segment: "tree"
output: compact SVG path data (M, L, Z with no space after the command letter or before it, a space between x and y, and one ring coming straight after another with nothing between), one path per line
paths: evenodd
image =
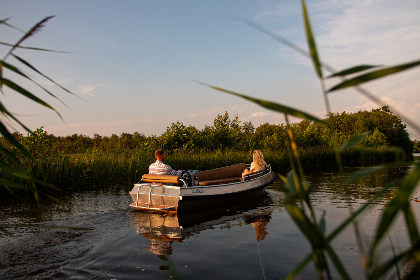
M211 143L211 147L214 149L226 149L233 148L240 138L241 127L240 126L240 122L238 119L238 115L236 115L234 119L230 119L228 112L226 111L224 115L218 115L214 120L213 126L209 128Z

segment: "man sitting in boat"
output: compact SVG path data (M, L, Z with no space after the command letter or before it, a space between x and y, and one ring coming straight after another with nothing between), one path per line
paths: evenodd
M264 160L264 158L263 153L259 150L255 150L253 154L253 161L250 166L250 169L245 169L243 173L242 174L242 178L246 175L252 172L255 172L263 170L266 168L267 168L267 164Z
M149 167L149 174L162 175L172 175L181 176L182 174L182 170L177 170L179 171L174 170L168 165L164 164L163 161L165 157L165 154L163 149L159 149L155 151L156 162L152 163Z

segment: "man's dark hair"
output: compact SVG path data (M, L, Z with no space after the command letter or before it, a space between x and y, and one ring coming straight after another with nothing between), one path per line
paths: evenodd
M159 149L155 151L155 156L158 157L159 156L160 157L164 155L164 150L163 149Z

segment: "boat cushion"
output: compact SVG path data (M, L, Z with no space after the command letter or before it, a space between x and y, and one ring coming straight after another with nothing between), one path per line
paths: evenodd
M170 184L178 184L179 182L180 176L172 175L164 175L148 174L144 174L142 177L142 181L145 182L161 183Z
M205 186L207 185L211 185L224 184L237 182L242 180L242 177L232 177L230 178L225 178L217 179L202 181L199 182L199 185Z
M233 165L199 172L199 184L202 185L220 184L225 183L229 183L239 181L242 179L242 173L247 167L245 163L242 163Z

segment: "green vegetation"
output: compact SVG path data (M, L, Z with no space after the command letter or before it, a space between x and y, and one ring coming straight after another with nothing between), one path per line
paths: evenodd
M255 129L251 123L240 125L236 116L232 121L227 114L216 118L213 126L198 130L193 127L186 127L178 122L172 125L160 136L147 137L140 134L103 137L97 135L92 139L82 135L59 137L49 135L41 128L25 136L18 133L11 134L4 123L0 121L0 157L1 186L8 190L17 189L31 190L36 196L39 187L51 186L40 181L44 180L59 186L114 184L136 181L153 159L152 151L158 146L172 152L167 162L179 169L204 169L240 161L251 162L251 151L256 148L265 150L267 161L273 164L278 172L292 168L285 176L281 176L285 183L286 209L311 246L312 250L287 278L294 279L304 267L313 261L320 279L329 278L332 265L344 280L350 278L343 264L336 254L330 242L352 223L361 245L359 249L367 280L385 278L388 272L408 259L414 259L417 265L413 271L408 273L412 280L419 273L420 253L420 237L409 199L420 180L420 162L399 163L413 166L408 175L399 182L390 182L368 203L359 209L356 209L343 220L340 226L327 232L324 217L317 217L311 202L311 189L305 180L304 169L310 166L319 166L327 161L330 165L336 159L338 169L342 170L344 165L378 157L378 151L383 150L383 162L401 160L411 157L413 146L402 120L420 132L418 124L394 114L372 94L360 88L361 84L420 65L418 61L392 67L357 66L332 74L346 79L328 91L325 87L323 68L332 69L320 61L305 4L302 0L305 27L310 52L303 51L292 44L285 43L312 59L324 95L328 118L322 120L301 111L268 101L247 96L212 86L214 89L241 97L267 108L284 114L286 125L276 125L264 124ZM12 48L0 62L0 88L7 87L13 91L50 109L54 109L30 92L4 77L5 69L13 72L21 77L32 80L16 67L6 62L7 57L12 56L35 72L41 73L26 61L12 53L21 47L21 43L35 33L50 18L46 18L31 29L15 44L1 43ZM378 104L381 108L367 112L332 114L329 105L328 94L340 89L355 86L358 91ZM356 220L370 204L397 184L394 197L386 207L370 244L362 244ZM378 250L398 213L404 216L411 243L408 249L402 252L396 252L391 256L384 256ZM343 188L367 175L387 167L386 165L373 167L354 174L347 182L343 182ZM1 103L0 113L29 131ZM301 122L291 125L288 120L289 115L305 119ZM284 43L288 42L258 27L257 29ZM5 19L0 24L10 27ZM354 76L346 80L348 74Z
M68 154L62 154L46 157L40 156L35 163L27 161L26 166L34 177L63 189L76 187L113 186L131 186L140 179L143 174L148 172L148 166L155 160L153 151L141 150L130 150L126 149L113 152L89 151L84 153ZM245 151L227 151L217 150L212 152L202 151L197 152L175 151L169 152L165 162L175 168L184 170L193 169L204 170L242 162L251 163L253 153ZM367 166L380 163L400 161L406 157L402 149L386 147L372 148L363 147L349 150L343 156L343 161L346 166ZM336 169L334 152L330 149L312 149L301 152L301 159L306 170L329 170ZM290 165L286 151L268 151L264 151L266 161L270 163L275 171L282 174L286 174Z
M415 140L413 141L414 147L413 152L416 153L420 153L420 142L419 140Z
M288 139L287 127L283 124L279 125L265 123L255 128L251 122L240 123L236 115L232 120L227 112L223 115L218 115L214 120L213 126L206 126L201 131L192 126L188 127L179 122L172 123L161 136L146 136L140 133L115 135L108 137L96 135L92 138L76 134L65 137L57 137L46 132L42 127L24 136L18 132L13 134L16 140L31 153L36 160L30 162L21 154L16 151L21 162L34 177L38 179L61 188L88 186L131 185L139 180L142 174L147 173L149 164L154 161L153 151L162 146L168 153L167 162L175 168L204 170L240 162L251 162L253 149L260 149L264 151L267 162L271 163L274 170L285 175L289 169L290 163L286 148ZM336 169L335 157L331 135L333 131L338 131L338 142L345 142L356 134L372 131L358 146L345 152L342 156L342 161L345 166L367 166L380 163L401 161L411 157L412 145L401 119L390 111L388 106L367 112L331 114L324 121L328 126L306 120L289 125L293 133L297 147L301 150L300 159L305 170L317 170ZM9 150L14 151L12 146Z
M251 122L240 123L236 115L232 120L227 112L216 117L212 126L205 126L201 131L193 126L186 126L180 122L172 123L161 136L146 136L137 132L133 134L123 133L119 136L114 134L110 137L96 135L92 138L87 136L75 134L71 136L57 137L46 132L42 127L24 136L19 133L14 133L15 138L25 147L30 150L35 158L46 158L56 155L76 154L98 152L108 153L130 151L139 151L152 152L156 149L161 147L168 151L200 152L225 151L242 151L247 152L257 149L272 151L282 151L286 149L288 138L288 127L292 130L297 147L306 150L327 150L333 148L335 143L341 145L354 136L364 133L369 133L358 147L376 148L381 147L400 147L405 153L407 158L411 158L413 149L413 142L409 139L409 135L399 116L394 115L387 106L369 111L360 111L356 113L331 113L327 118L322 120L326 125L306 120L288 125L278 125L266 123L255 128ZM330 136L336 134L336 139Z
M44 94L59 100L52 92L36 81L34 77L40 77L47 80L66 92L72 94L71 92L59 85L32 65L29 61L18 55L17 51L21 49L38 52L42 51L51 52L55 51L46 49L24 46L24 42L42 29L42 28L52 17L46 17L31 28L25 32L15 27L9 23L9 19L0 20L0 27L12 29L23 34L15 43L4 42L0 42L5 52L0 61L0 91L3 95L5 89L10 94L15 94L20 96L57 113L58 116L61 117L57 111L34 92L24 87L23 84L26 82L33 85ZM53 188L53 186L44 183L31 175L31 171L26 168L29 162L36 165L36 160L33 154L15 138L9 130L10 125L20 127L29 133L31 131L19 120L15 114L8 110L4 99L0 103L0 113L2 117L0 120L0 134L2 138L0 142L0 185L2 189L6 189L11 192L18 189L21 189L32 192L37 200L39 192L38 186ZM14 61L9 64L9 60ZM1 226L0 230L4 230Z
M413 260L415 264L414 269L404 273L405 279L417 279L420 274L420 237L410 201L410 197L420 181L420 161L399 163L412 166L411 171L400 182L390 182L383 186L382 190L372 199L359 209L353 209L338 227L327 232L324 216L318 217L311 201L311 189L306 180L301 156L302 152L299 148L297 138L288 119L289 115L326 125L331 125L302 111L269 101L251 97L214 86L206 85L216 90L240 97L260 105L268 109L284 114L287 128L288 138L287 146L291 170L285 176L281 176L284 182L286 209L298 228L310 244L312 250L289 275L286 279L295 279L304 268L312 261L316 268L320 279L332 279L331 270L335 269L342 279L351 279L346 268L336 253L331 243L342 231L350 225L354 228L355 236L358 241L362 265L367 279L382 279L393 278L388 274L393 271L397 273L397 279L401 279L400 266L409 260ZM335 71L320 59L310 23L305 1L301 0L304 23L309 51L303 50L287 40L254 24L244 21L249 25L311 59L313 63L315 72L319 79L328 115L331 111L329 101L329 94L344 88L352 87L360 93L374 102L382 106L384 102L360 86L364 83L391 75L420 65L420 60L410 62L405 64L389 67L382 67L367 65L359 65L340 71ZM357 219L369 206L373 202L384 194L393 186L397 186L394 197L386 207L373 236L371 244L363 244L357 223ZM391 137L382 137L386 134L379 128L375 128L370 137L365 133L350 137L346 143L341 142L342 137L339 131L335 131L331 134L338 170L343 170L343 152L363 143L390 144L396 141ZM409 248L400 252L394 251L386 257L379 249L398 214L404 217L410 240ZM361 178L388 167L384 165L370 168L354 173L343 185L344 189ZM335 86L328 90L325 81L324 70L332 73L331 77L339 77L343 80ZM420 133L420 127L414 122L405 117L403 121ZM408 142L402 144L404 150L409 153L414 147ZM342 124L341 118L337 118L336 128Z

